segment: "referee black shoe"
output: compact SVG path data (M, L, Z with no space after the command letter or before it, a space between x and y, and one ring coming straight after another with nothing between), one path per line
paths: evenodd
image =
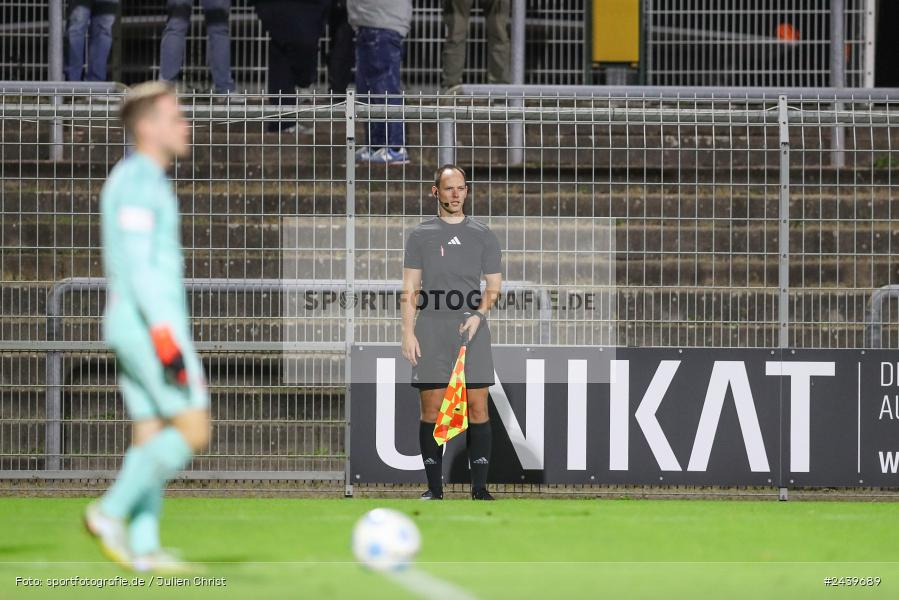
M443 500L443 492L436 494L430 489L428 489L421 495L420 500Z
M495 499L488 491L486 488L476 488L472 490L471 496L473 500L477 500L494 501Z

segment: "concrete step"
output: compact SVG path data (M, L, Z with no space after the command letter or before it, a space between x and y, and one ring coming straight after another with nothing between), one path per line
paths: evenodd
M771 285L777 281L777 264L774 244L768 237L763 248L733 252L725 242L707 252L678 252L661 248L616 252L614 281L628 286L737 285ZM855 240L855 245L833 247L842 251L859 253L848 257L828 252L818 252L819 245L809 244L810 253L802 255L795 253L789 269L791 281L813 281L822 286L878 287L897 280L897 266L889 253L871 254L871 242L876 241L876 247L888 247L893 236L891 232L887 238ZM101 277L103 272L98 251L47 248L6 254L2 256L2 279L7 285L22 281L53 281L75 276ZM247 249L223 256L218 251L198 250L186 252L185 277L254 279L284 277L285 271L282 251ZM604 260L598 263L589 254L524 252L516 257L507 254L504 258L506 279L527 280L531 275L544 272L557 273L561 281L595 281L597 265L605 267ZM329 278L342 278L344 258L340 251L333 251L330 255L294 261L288 265L291 273L328 274ZM366 273L377 279L388 273L399 273L401 258L398 249L388 262L381 253L356 261L357 273Z
M776 237L779 225L776 212L764 212L756 208L754 215L708 202L700 209L695 202L691 213L685 206L650 211L638 201L623 211L615 211L597 199L601 213L569 217L552 215L475 217L486 222L501 240L504 250L510 251L521 248L547 250L567 249L590 250L597 244L597 236L605 239L615 230L615 247L620 251L665 247L666 238L676 248L692 249L719 248L730 239L740 251L740 240ZM274 214L207 214L191 212L181 215L181 238L185 248L208 251L296 248L293 252L339 249L345 244L345 218L341 216L319 216L297 217ZM851 205L835 205L826 216L820 208L824 199L817 199L818 210L797 201L790 224L792 248L816 247L825 253L832 250L820 245L831 239L845 246L852 238L873 244L887 240L899 230L889 215L894 199ZM29 212L9 215L0 222L0 241L3 247L31 249L43 247L93 249L98 247L100 232L99 214L62 214ZM359 215L356 219L356 249L362 250L402 249L409 232L423 217Z
M564 181L490 183L473 179L471 183L471 212L481 219L488 210L495 217L582 217L623 219L688 217L761 219L776 218L779 209L776 180L767 185L739 183L700 184L635 182L623 183ZM183 181L177 184L183 218L211 219L240 224L314 214L317 222L343 223L345 211L345 187L342 181ZM40 180L7 179L0 183L0 207L9 225L22 219L55 221L62 224L82 218L95 222L99 213L99 195L104 178L88 180ZM844 182L840 185L793 185L790 208L791 221L891 219L899 208L899 199L891 191L891 185ZM410 221L433 214L434 205L427 176L403 185L381 181L359 182L356 189L356 215L373 215L374 219L403 215Z
M288 334L293 341L338 342L343 339L343 316L336 304L327 309L317 306L297 311L284 309L285 298L280 294L259 293L221 294L203 292L190 295L194 339L203 342L226 341L279 342ZM634 288L623 286L616 289L614 299L618 321L644 320L700 321L748 323L775 319L777 300L776 277L762 287L743 289L720 289L684 286ZM807 280L809 288L795 287L790 292L791 320L838 324L863 322L871 289L819 287L814 280ZM0 321L0 340L44 340L49 338L45 303L48 286L25 286L19 289L11 286L3 290L2 314L9 316ZM56 334L58 340L100 340L105 293L72 293L63 304ZM357 341L397 340L398 312L395 308L395 297L385 298L383 303L365 301L356 311ZM495 309L491 320L495 334L510 338L533 330L547 319L540 314L535 299L521 305L521 295L503 299L504 307ZM576 313L570 317L555 310L550 317L552 324L575 320L578 327L585 328L589 314ZM588 292L603 297L609 292L603 287L562 286L557 288L564 295L567 291ZM899 312L892 301L884 305L884 320L891 323Z
M345 386L342 355L328 352L293 352L288 356L273 352L230 352L201 352L201 357L211 390L226 399L230 393L273 395L289 392L290 397L302 399L309 406L318 407L324 413L334 408L334 397L341 394ZM46 372L47 353L23 351L0 353L0 388L5 392L14 388L22 393L34 393L43 397L47 383ZM60 352L61 368L66 385L85 387L107 386L111 390L115 380L115 361L111 352L81 351Z
M600 117L595 121L567 122L556 120L548 113L543 122L528 120L524 122L525 142L534 146L566 143L598 148L625 147L626 142L637 140L650 142L639 147L661 147L687 149L777 148L779 143L778 126L745 126L694 124L687 122L680 124L661 124L643 120L635 113L634 122L628 124L603 122ZM193 144L198 147L218 148L239 146L257 150L272 145L294 146L301 144L344 144L346 137L344 115L335 112L333 118L308 119L300 115L298 120L304 127L304 131L277 134L265 132L265 122L259 119L247 120L241 118L240 111L234 111L231 118L195 119L192 134ZM65 141L74 146L118 146L123 143L122 132L112 113L108 120L98 116L90 122L62 119ZM455 125L455 137L458 146L496 144L507 139L510 125L504 120L466 119L461 111ZM7 118L0 139L8 145L38 141L49 142L50 130L48 122ZM791 123L790 141L792 150L830 148L833 128L811 124ZM856 135L845 135L846 149L878 147L889 148L888 127L846 127ZM406 123L407 142L436 147L440 139L437 120L424 119ZM365 139L366 121L358 117L354 136L359 144ZM591 105L600 109L609 104L598 103Z
M511 166L506 150L456 152L456 162L467 169L472 181L524 180L537 182L561 176L591 183L676 182L688 185L722 182L735 184L771 184L779 181L779 156L775 150L694 151L666 150L653 151L633 150L595 151L592 147L556 149L541 147L525 149L523 165ZM345 149L338 147L306 146L292 152L282 151L253 163L232 155L227 161L197 155L179 161L171 172L174 178L186 181L235 180L244 181L345 181ZM845 168L834 170L829 164L826 151L810 150L803 154L792 152L790 181L807 185L829 184L884 185L895 179L894 170L879 167L880 155L868 151L853 155ZM56 163L44 156L18 157L29 152L11 152L7 159L0 158L0 168L9 178L53 180L73 175L103 181L120 156L75 158ZM410 148L411 164L389 166L360 164L355 168L356 181L363 184L382 181L428 181L443 162L436 147Z

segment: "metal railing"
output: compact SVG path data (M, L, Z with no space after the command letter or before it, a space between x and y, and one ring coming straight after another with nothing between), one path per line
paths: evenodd
M782 0L645 0L641 23L643 75L647 85L776 86L831 86L874 87L876 0L815 0L798 5ZM589 82L590 66L588 55L590 1L586 0L514 0L510 28L513 50L513 82L570 86ZM65 1L53 0L48 3L6 2L0 10L0 79L62 79ZM166 18L163 4L143 0L122 4L111 64L111 77L129 83L158 77L161 34ZM412 28L407 38L403 74L408 91L434 91L439 87L444 33L442 3L436 0L415 3ZM234 0L231 11L232 67L239 88L257 92L266 90L268 39L247 0ZM181 81L185 90L206 90L210 84L205 58L205 28L201 7L196 3L187 37L187 53ZM475 84L486 83L487 47L484 22L480 7L474 6L464 81ZM326 60L332 43L324 31L318 65L318 88L327 88Z
M499 92L505 102L469 87L467 96L405 96L403 105L378 105L375 98L304 96L295 108L261 96L242 106L221 105L204 95L183 95L181 102L193 122L191 155L177 161L171 172L179 199L195 337L209 375L214 425L213 446L195 460L188 477L333 477L345 469L349 344L398 344L400 317L394 295L364 295L377 281L390 288L401 277L404 242L411 228L435 212L430 189L435 168L450 156L469 171L471 214L489 225L502 243L504 279L528 282L540 295L606 298L602 310L565 311L508 298L490 317L495 344L603 346L861 348L868 346L868 301L875 289L895 283L893 175L897 164L892 140L899 122L897 90L668 90L637 88L554 89L508 88ZM128 422L115 386L115 364L101 344L102 292L97 285L53 293L62 282L101 278L98 195L109 170L126 152L113 101L72 93L56 104L40 89L0 97L0 476L76 476L114 471L126 442ZM411 163L386 167L354 161L354 151L365 145L368 123L403 120ZM332 297L286 295L283 283L298 279L341 290L360 302L348 310ZM899 347L897 308L885 302L881 311L883 347ZM837 125L846 131L843 165L834 165L830 140ZM515 125L521 128L520 156L509 156ZM265 284L252 290L235 289L248 281Z
M646 83L652 85L765 86L826 86L874 87L875 0L813 0L799 4L780 0L645 0L643 4L644 70Z
M884 303L890 299L899 299L899 285L893 284L880 287L871 294L865 321L865 347L872 348L883 348L882 334L884 318Z
M514 82L540 84L583 84L586 71L587 0L557 0L550 5L539 0L514 0L510 26ZM40 6L25 2L6 3L0 13L9 18L0 20L0 79L31 80L62 80L63 42L66 2L55 0ZM161 35L166 19L164 2L143 1L122 3L112 53L110 77L126 82L136 82L159 77ZM438 0L415 2L411 31L407 37L403 76L408 90L435 91L439 87L444 37L443 4ZM240 89L256 93L266 90L269 40L251 4L245 0L233 0L230 14L233 75ZM200 3L196 1L188 32L184 67L180 75L184 90L207 90L211 85L205 58L206 47L205 24ZM472 12L467 57L464 73L465 82L486 83L487 45L485 22L481 7L476 3ZM328 89L327 59L332 45L326 26L321 39L318 63L318 89Z
M44 471L69 477L86 477L109 476L113 473L94 470L61 470L63 426L63 389L66 383L63 371L63 353L77 351L105 351L107 346L101 341L64 341L62 305L65 295L76 292L105 293L107 281L103 278L71 277L55 283L49 291L47 311L47 342L39 345L46 353L46 418L45 449L46 467ZM281 293L298 297L313 293L330 293L336 297L347 292L347 280L244 279L208 279L189 279L184 282L187 293ZM252 353L281 352L287 355L298 352L317 352L341 355L345 349L343 342L294 341L283 339L279 341L213 341L196 343L197 350L204 353L219 351ZM527 281L507 281L504 285L505 292L532 291L542 298L540 312L542 341L549 342L550 305L547 292ZM261 479L342 480L346 474L342 471L253 471L252 477ZM398 296L401 291L401 280L356 280L354 286L357 294L378 293ZM198 479L232 479L240 477L240 471L193 470L184 471L183 478ZM32 477L30 473L0 472L0 478Z

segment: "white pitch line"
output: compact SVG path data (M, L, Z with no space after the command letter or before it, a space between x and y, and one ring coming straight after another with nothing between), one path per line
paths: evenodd
M478 600L475 596L468 591L453 584L414 567L411 567L405 570L384 572L388 578L419 597L431 600Z

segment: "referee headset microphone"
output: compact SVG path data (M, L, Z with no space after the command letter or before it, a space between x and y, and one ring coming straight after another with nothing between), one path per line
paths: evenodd
M444 209L449 209L450 205L450 203L445 201L440 200L439 195L439 191L435 191L434 194L435 198L439 200L437 201L442 205Z

